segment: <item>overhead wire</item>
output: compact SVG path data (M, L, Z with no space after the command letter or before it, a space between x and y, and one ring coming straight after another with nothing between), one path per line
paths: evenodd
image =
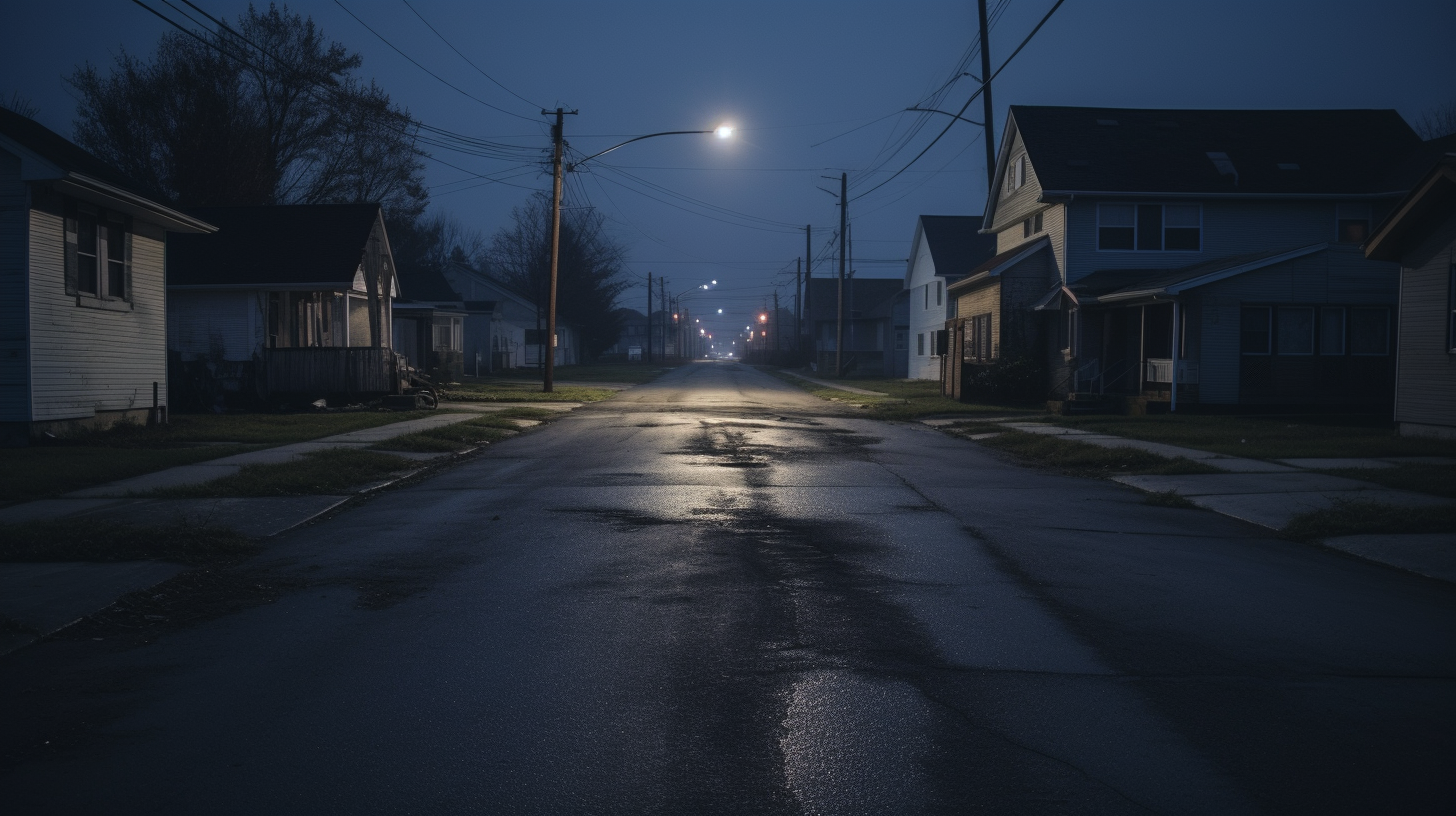
M443 42L462 59L479 73L498 87L525 103L539 109L545 106L534 103L509 88L497 80L467 57L429 22L414 6L409 0L401 1Z

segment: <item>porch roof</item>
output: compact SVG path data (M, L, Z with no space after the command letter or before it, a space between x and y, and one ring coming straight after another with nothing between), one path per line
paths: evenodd
M1070 286L1083 305L1109 304L1179 294L1185 291L1279 263L1328 249L1328 244L1320 243L1291 249L1281 249L1226 257L1175 269L1112 269L1093 272Z
M948 294L954 296L967 290L976 288L979 284L990 278L996 277L1039 250L1050 246L1049 237L1043 236L1030 242L998 254L973 269L967 277L950 285L947 289Z

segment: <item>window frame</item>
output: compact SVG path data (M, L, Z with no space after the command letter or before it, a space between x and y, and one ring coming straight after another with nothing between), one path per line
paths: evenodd
M1345 328L1346 336L1345 346L1347 355L1354 357L1381 357L1390 356L1392 348L1391 335L1391 309L1386 306L1352 306L1347 309L1346 324ZM1377 352L1358 352L1353 349L1353 345L1350 341L1351 317L1356 311L1379 311L1384 313L1384 340L1382 350Z
M1203 237L1205 230L1204 208L1202 203L1136 202L1097 202L1096 207L1096 252L1128 252L1149 253L1153 252L1200 253L1204 251ZM1198 214L1198 244L1196 248L1184 249L1168 249L1168 229L1167 207L1196 207ZM1144 207L1159 207L1159 245L1157 249L1138 247L1141 236L1140 223L1143 214L1139 211ZM1132 244L1126 248L1108 248L1104 246L1102 231L1104 227L1111 229L1132 229ZM1132 209L1131 224L1105 224L1103 220L1103 209L1110 207L1127 207ZM1190 227L1172 227L1172 229L1193 229Z
M1318 335L1316 323L1317 313L1314 306L1284 304L1274 307L1276 311L1274 322L1275 330L1273 355L1280 356L1314 356L1317 345ZM1308 334L1307 343L1308 351L1286 351L1283 346L1285 323L1284 319L1287 314L1296 311L1308 313Z
M1241 304L1239 332L1240 344L1240 356L1258 356L1265 357L1272 356L1275 348L1274 341L1274 310L1272 306L1266 305L1255 305ZM1245 336L1245 319L1246 313L1255 310L1263 310L1266 319L1264 332L1265 342L1263 351L1250 351L1246 349Z
M1317 346L1317 355L1324 357L1345 357L1348 350L1347 325L1347 307L1340 305L1320 305L1318 309L1316 332ZM1326 351L1325 343L1329 314L1339 312L1339 351Z
M102 208L88 202L68 198L65 203L62 246L66 294L77 297L77 306L111 309L130 307L133 299L131 288L131 244L134 232L130 219L124 214ZM90 243L89 251L83 247L88 239Z
M1335 243L1344 244L1362 244L1369 240L1373 223L1372 207L1367 203L1335 204ZM1362 222L1364 227L1361 237L1346 239L1344 235L1344 225L1348 223ZM1349 213L1354 208L1363 208L1363 216L1350 218Z

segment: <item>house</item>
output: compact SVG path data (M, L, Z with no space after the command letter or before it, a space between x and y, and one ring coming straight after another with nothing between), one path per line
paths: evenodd
M199 217L219 226L216 234L179 236L168 245L168 347L173 370L174 395L181 401L201 406L266 399L335 397L343 399L399 392L402 372L390 339L394 299L399 293L380 204L354 204L216 207L195 210Z
M615 343L601 354L601 359L606 360L632 362L644 361L647 335L647 318L643 313L631 308L619 308L614 311L618 322L623 327Z
M1456 438L1456 149L1445 153L1373 232L1364 249L1367 257L1401 263L1400 299L1398 317L1399 332L1394 416L1402 435ZM1456 138L1446 137L1446 149L1456 147Z
M1118 395L1135 407L1308 405L1371 409L1388 406L1395 369L1393 319L1399 277L1394 263L1366 259L1358 247L1410 184L1395 171L1401 158L1420 148L1422 142L1394 110L1160 110L1012 106L1006 126L982 229L997 238L997 254L950 288L958 310L947 326L957 366L948 366L944 390L961 398L990 370L1014 363L1031 372L1037 395L1060 400Z
M0 438L21 445L28 436L129 422L162 421L169 406L166 342L165 248L170 234L206 234L215 228L203 219L185 214L135 192L135 186L104 162L31 119L0 108Z
M541 352L547 318L545 304L538 305L534 299L487 273L462 263L455 262L447 265L443 272L446 283L466 301L486 301L495 303L500 313L498 330L491 336L492 370L499 369L540 366L542 362ZM555 365L577 364L579 343L576 330L558 314Z
M836 353L839 327L839 280L829 278L815 278L807 282L809 308L805 318L814 349L810 364L819 372L834 376L837 358L846 375L895 377L895 310L904 290L902 279L846 278L844 284L843 336L844 346L842 357Z
M437 269L417 269L397 273L401 295L394 303L391 335L393 348L406 359L410 366L434 383L459 382L469 366L478 373L484 355L487 374L489 370L489 339L492 325L499 312L494 302L471 302L477 309L467 310L465 301L449 284ZM473 336L468 333L471 328L476 329Z
M907 292L905 337L897 337L897 350L906 351L903 367L907 378L936 380L941 378L943 349L936 347L936 339L943 336L946 321L955 317L955 300L947 296L946 289L996 253L996 238L980 233L983 219L979 216L936 216L922 215L917 220L904 283Z

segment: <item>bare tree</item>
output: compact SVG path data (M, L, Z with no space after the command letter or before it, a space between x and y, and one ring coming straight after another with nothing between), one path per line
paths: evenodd
M1456 133L1456 99L1426 109L1414 123L1414 129L1424 139L1429 140Z
M427 199L413 122L376 84L364 84L352 76L362 59L339 43L328 41L312 20L271 4L265 12L251 6L235 22L202 42L176 31L164 34L153 57L144 60L122 51L108 74L87 63L67 78L79 95L76 140L123 171L153 195L183 205L381 201L393 218L410 221L422 215Z
M41 110L28 98L16 91L11 94L9 100L0 100L0 106L24 117L33 119Z
M623 275L624 249L606 231L604 218L591 208L565 210L562 215L558 269L558 313L579 330L584 354L589 359L616 342L621 330L621 316L614 313L617 297L628 287ZM530 293L544 307L548 292L550 253L550 197L539 193L512 211L512 225L496 232L485 257L489 268L520 290Z

